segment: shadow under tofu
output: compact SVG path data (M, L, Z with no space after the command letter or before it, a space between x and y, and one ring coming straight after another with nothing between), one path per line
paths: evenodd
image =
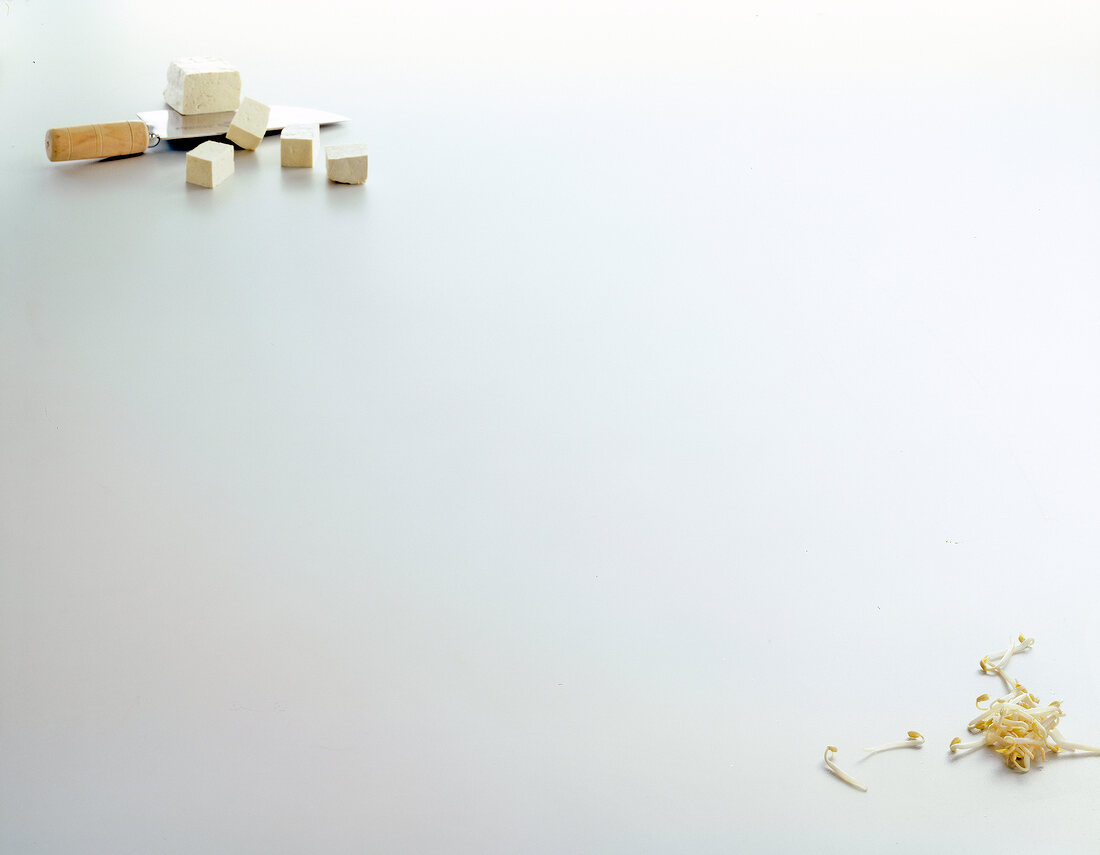
M242 147L231 141L224 135L217 136L197 137L163 140L172 150L184 151L188 151L192 150L203 142L211 140L232 145L239 151L246 150ZM268 130L265 134L265 138L271 136L280 134L282 130Z

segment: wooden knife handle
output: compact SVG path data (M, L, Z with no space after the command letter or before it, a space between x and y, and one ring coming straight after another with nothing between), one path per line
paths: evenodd
M49 129L46 134L45 143L47 157L51 161L67 161L83 159L101 158L140 153L146 151L149 141L149 130L145 123L140 121L125 121Z

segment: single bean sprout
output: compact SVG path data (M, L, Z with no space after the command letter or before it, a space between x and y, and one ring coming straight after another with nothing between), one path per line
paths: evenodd
M971 733L982 734L981 738L965 743L958 736L948 745L952 754L988 746L1002 755L1008 768L1020 773L1026 773L1034 762L1045 762L1047 753L1078 752L1100 754L1100 749L1065 740L1057 727L1064 714L1060 701L1052 701L1045 705L1019 682L1008 678L1003 668L1014 655L1029 650L1035 641L1020 634L1016 642L1001 650L982 658L979 664L984 673L997 675L1003 680L1008 694L991 701L988 694L979 695L975 703L980 713L967 726Z
M901 748L918 748L922 747L925 741L923 735L916 731L909 731L907 740L889 743L871 748L862 749L869 754Z
M829 770L844 782L861 791L866 792L867 787L839 768L830 756L830 754L834 754L839 750L834 746L826 746L824 757L824 761Z
M1008 662L1014 654L1029 649L1034 643L1034 638L1026 639L1021 633L1018 637L1018 643L1011 643L1007 649L990 654L982 659L979 664L984 672L1003 668ZM997 660L996 665L991 664L993 660Z

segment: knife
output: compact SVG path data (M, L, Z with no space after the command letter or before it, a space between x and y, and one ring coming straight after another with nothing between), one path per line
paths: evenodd
M56 128L47 131L45 139L46 155L53 162L113 157L141 153L163 140L190 139L225 135L236 111L194 115L183 115L169 108L138 113L139 120ZM346 121L347 117L334 113L306 108L271 106L267 128L268 132L280 130L290 124L313 124L324 125Z

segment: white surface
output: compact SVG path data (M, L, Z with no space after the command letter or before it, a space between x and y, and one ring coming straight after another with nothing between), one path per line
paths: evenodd
M147 1L73 6L10 0L0 8L0 261L0 852L568 853L1014 850L1095 852L1100 759L1057 759L1021 778L984 755L949 762L945 750L992 681L976 672L977 659L1022 630L1038 640L1014 672L1043 698L1062 698L1072 739L1100 739L1096 557L1100 552L1100 338L1098 16L1092 3L724 4L382 5L271 5L253 16L201 0L187 14ZM373 160L367 186L332 185L321 170L281 170L277 137L238 157L235 178L212 193L183 183L184 153L164 150L110 163L49 164L40 141L48 126L123 119L158 105L167 60L196 52L224 56L241 68L245 90L353 117L322 132L322 144L368 141ZM901 738L912 727L929 737L925 749L856 760L859 747ZM870 789L861 795L831 778L820 760L826 743Z

